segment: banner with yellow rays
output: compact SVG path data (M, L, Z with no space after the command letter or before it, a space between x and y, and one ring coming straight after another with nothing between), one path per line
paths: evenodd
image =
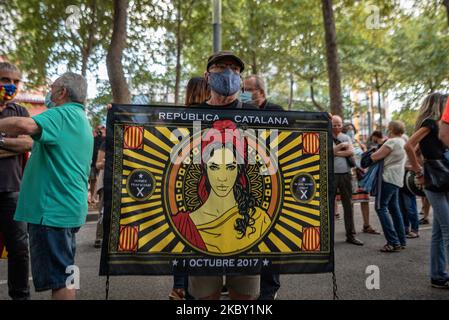
M235 109L231 110L154 106L113 105L108 114L105 181L104 238L100 270L101 275L227 274L255 274L265 271L284 273L311 273L332 272L334 268L332 184L333 169L331 127L327 113L283 112Z

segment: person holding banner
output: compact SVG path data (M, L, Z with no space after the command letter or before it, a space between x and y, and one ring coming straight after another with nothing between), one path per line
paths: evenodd
M13 299L17 299L22 300L30 298L29 281L29 253L27 227L26 223L13 220L16 208L22 177L25 158L24 155L31 149L33 142L29 135L11 134L5 135L1 129L0 131L0 238L2 234L8 253L8 282L9 296ZM15 117L29 117L28 111L23 107L12 102L18 91L18 85L20 84L21 74L19 69L15 66L3 61L0 65L0 119ZM2 253L3 246L0 246L0 257Z
M266 87L264 79L258 75L253 74L248 76L244 80L244 91L240 95L240 99L242 102L255 104L260 110L268 110L277 111L284 110L282 106L269 102L266 96ZM274 300L280 287L280 275L269 271L261 273L261 283L259 300Z
M241 80L240 75L244 68L244 62L237 56L229 51L220 51L209 57L205 74L204 76L211 90L211 96L207 101L195 107L198 108L222 108L245 109L258 109L250 104L244 103L238 100L239 93L241 89ZM241 300L254 300L258 298L260 289L260 275L242 275L240 276L226 276L226 285L229 291L229 295L230 299ZM214 300L218 300L223 286L223 278L220 274L216 276L189 276L189 291L196 299ZM255 224L250 215L250 219L239 219L238 230L243 237L247 236L247 230L248 224ZM220 155L230 155L234 153L227 148L215 154L216 157ZM231 163L227 165L233 166L232 174L237 180L238 170L236 166ZM218 192L225 193L224 188L230 189L230 186L220 186L216 186ZM207 239L197 238L198 244L206 246ZM264 228L264 223L259 223L257 234ZM253 212L257 209L247 207L244 211ZM180 227L182 217L178 218L178 224ZM243 180L240 180L240 186L244 186ZM209 167L211 172L215 169L211 167L212 162ZM237 207L239 212L245 208ZM260 217L264 218L263 213L259 213ZM203 189L203 196L207 196ZM236 211L232 208L232 212Z
M34 141L32 153L25 170L15 216L16 221L27 222L30 239L30 252L33 281L36 291L52 290L52 299L76 299L75 286L70 281L80 275L76 274L75 257L76 244L75 235L85 222L88 209L88 183L93 147L92 129L87 118L84 105L87 93L87 82L83 76L67 71L52 84L47 105L50 109L43 113L31 118L12 117L0 120L0 131L15 135L26 134L31 136ZM84 148L85 152L79 152L80 145Z

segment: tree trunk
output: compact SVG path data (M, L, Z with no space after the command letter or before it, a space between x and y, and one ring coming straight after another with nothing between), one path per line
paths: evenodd
M88 60L92 51L92 49L94 46L94 39L96 31L96 18L97 4L96 0L91 0L91 20L88 31L88 37L87 41L86 46L82 48L82 62L81 73L83 77L86 77L87 71L87 66Z
M254 50L250 50L252 51L252 62L251 66L252 72L255 76L256 75L258 74L257 59L257 56L255 51Z
M178 0L177 17L177 21L176 42L176 67L175 88L175 104L177 105L179 101L180 84L181 76L181 56L182 44L181 23L182 23L181 0Z
M341 79L339 63L338 50L336 35L336 32L334 16L332 4L332 0L322 0L322 7L324 24L326 45L327 68L328 72L329 82L330 104L331 113L343 117L341 85Z
M382 131L382 121L383 113L382 115L381 97L381 86L379 83L378 73L376 71L375 76L375 87L377 94L377 104L379 115L379 130Z
M315 97L313 84L311 81L310 86L310 94L312 102L317 109L322 112L324 112L325 111L323 107L315 100Z
M106 57L108 75L111 86L114 103L121 103L123 104L130 103L131 99L130 93L124 73L122 61L123 50L126 46L127 32L127 12L129 1L127 0L114 0L113 34L112 34L111 43Z
M293 74L290 73L290 78L289 76L290 84L290 91L289 95L288 110L292 110L293 98L293 91L294 81Z
M448 25L449 23L449 0L443 0L443 4L446 8L447 17L448 21Z

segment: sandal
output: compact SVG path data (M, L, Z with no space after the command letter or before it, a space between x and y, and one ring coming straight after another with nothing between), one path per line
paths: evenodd
M419 224L422 225L430 224L429 223L429 219L425 218L423 218L419 220Z
M380 251L385 253L398 252L402 249L400 245L396 246L392 246L388 244L384 245L380 250Z
M173 289L171 293L169 295L169 300L184 300L186 299L185 294L185 290L183 289Z
M374 234L379 235L380 233L369 225L368 226L364 226L362 231L364 232L362 233Z
M407 232L406 237L410 239L417 238L419 237L419 234L412 231L408 233Z

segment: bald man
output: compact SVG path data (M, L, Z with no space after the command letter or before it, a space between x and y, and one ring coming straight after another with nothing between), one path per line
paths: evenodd
M344 218L346 234L346 242L356 245L362 246L364 243L355 237L356 232L355 232L353 211L352 198L352 179L351 168L349 165L347 158L353 156L353 148L351 140L348 136L342 133L343 123L342 118L336 115L332 116L332 125L334 161L334 172L335 176L334 191L334 197L337 193L337 189L340 194L344 212Z

